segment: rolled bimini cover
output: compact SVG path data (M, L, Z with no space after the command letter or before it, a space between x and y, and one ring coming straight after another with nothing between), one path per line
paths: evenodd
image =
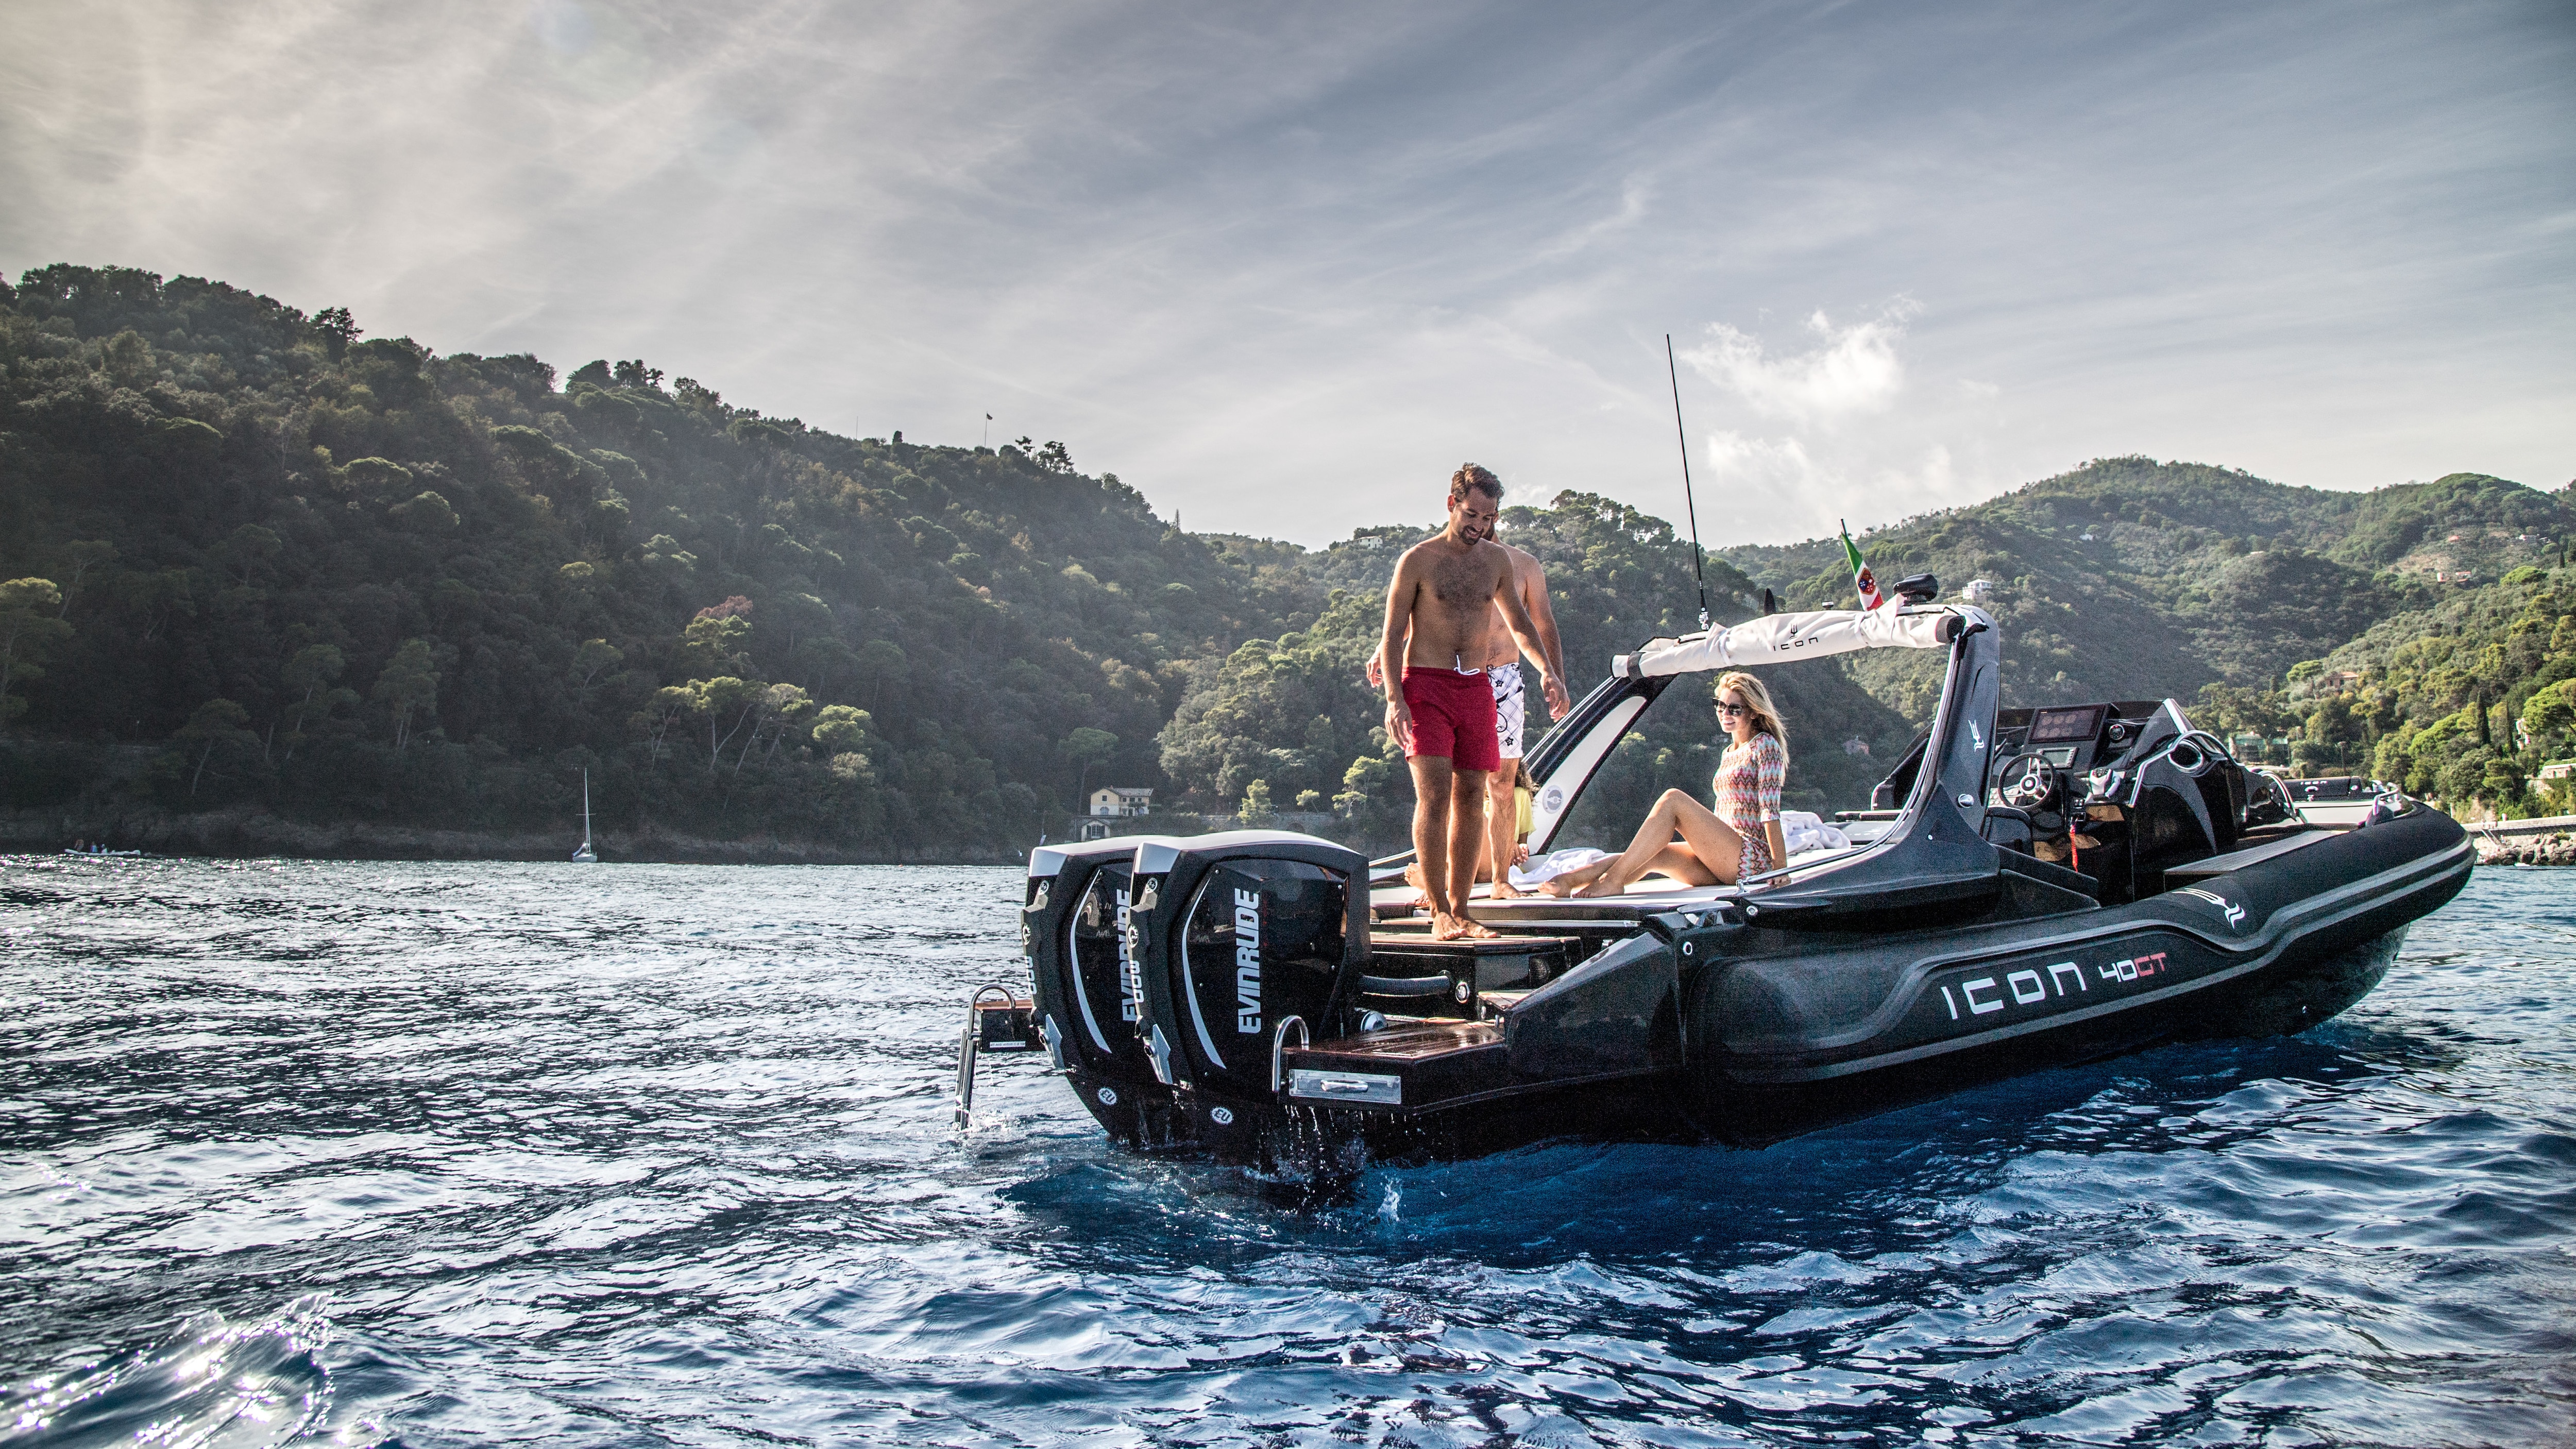
M1873 610L1827 610L1759 617L1734 626L1675 639L1653 639L1635 654L1616 657L1613 673L1630 678L1656 677L1742 666L1766 665L1875 648L1942 648L1957 640L1966 622L1961 614L1947 607L1905 607L1893 604Z

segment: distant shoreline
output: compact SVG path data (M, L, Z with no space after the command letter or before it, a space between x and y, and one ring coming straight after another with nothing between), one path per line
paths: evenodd
M190 814L135 811L104 819L41 810L0 811L0 851L49 855L69 848L75 840L103 841L115 849L141 849L154 855L227 859L282 858L325 860L502 861L566 861L579 841L577 832L529 833L428 828L361 822L318 823L288 819L263 810L236 809ZM601 831L592 842L605 863L1010 865L1025 862L1026 850L857 851L814 843L766 838L719 840L648 829L640 832Z

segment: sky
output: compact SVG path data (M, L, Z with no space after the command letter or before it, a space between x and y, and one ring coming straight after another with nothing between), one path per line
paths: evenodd
M2284 483L2351 490L2478 470L2554 490L2576 472L2576 4L1742 4L612 3L13 3L0 9L0 268L72 262L214 277L445 351L533 352L560 367L636 356L745 405L842 433L948 444L1062 439L1084 472L1114 472L1188 527L1324 543L1360 526L1436 517L1452 469L1481 461L1531 503L1579 488L1682 522L1684 437L1708 544L1784 542L1978 500L2102 456L2137 454L2238 467Z

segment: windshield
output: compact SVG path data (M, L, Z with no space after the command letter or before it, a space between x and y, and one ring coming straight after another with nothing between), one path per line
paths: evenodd
M1809 812L1832 824L1837 811L1868 811L1872 790L1896 765L1926 724L1939 690L1910 692L1924 716L1916 719L1865 688L1845 659L1821 659L1741 671L1760 679L1781 713L1789 759L1782 794L1783 810ZM1713 779L1728 741L1712 706L1719 670L1681 674L1627 729L1550 840L1549 848L1622 849L1663 790L1679 789L1701 804L1714 807ZM1923 660L1938 667L1940 655Z

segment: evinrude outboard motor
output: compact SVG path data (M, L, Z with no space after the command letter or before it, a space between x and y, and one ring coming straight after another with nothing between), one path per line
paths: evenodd
M1257 1152L1258 1112L1276 1102L1271 1076L1280 1036L1301 1026L1314 1040L1339 1035L1338 1016L1368 954L1367 860L1357 852L1314 837L1277 831L1241 831L1140 845L1136 851L1131 917L1143 986L1145 1050L1156 1078L1174 1088L1180 1109L1203 1142L1230 1156Z
M1141 982L1129 946L1130 875L1140 837L1131 836L1037 848L1031 855L1023 930L1034 973L1039 1028L1054 1066L1066 1072L1083 1104L1120 1142L1133 1148L1169 1141L1171 1090L1155 1080L1139 1032L1142 1004Z

